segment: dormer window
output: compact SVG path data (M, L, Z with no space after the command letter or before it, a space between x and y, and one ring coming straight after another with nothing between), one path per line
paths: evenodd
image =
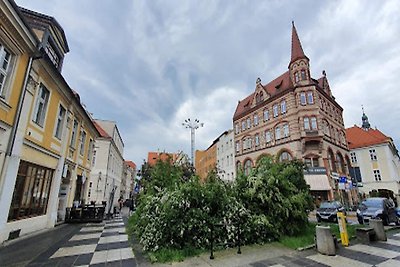
M47 42L46 47L45 45L45 50L50 59L57 69L59 69L60 61L60 59L58 55L53 47L50 42Z

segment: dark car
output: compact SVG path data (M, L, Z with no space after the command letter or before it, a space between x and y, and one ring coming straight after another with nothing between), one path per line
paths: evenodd
M338 201L329 201L325 202L322 202L320 206L317 210L316 213L316 217L318 222L325 221L336 222L338 221L337 216L337 212L343 212L345 213L343 205Z
M378 219L378 218L382 220L384 225L389 225L390 223L394 223L398 224L399 220L396 214L396 211L394 203L391 199L376 197L372 198L368 198L362 202L357 211L357 219L360 224L368 223L370 219Z

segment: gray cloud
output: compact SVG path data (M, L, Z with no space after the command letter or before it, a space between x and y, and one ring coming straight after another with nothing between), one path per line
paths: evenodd
M363 104L372 124L400 143L400 132L396 127L396 122L400 120L400 109L396 107L400 92L396 87L400 56L400 23L399 19L400 3L395 1L238 1L129 1L96 0L74 1L53 0L51 4L38 0L15 0L20 5L55 17L65 30L71 51L66 57L63 73L70 85L80 93L82 100L95 117L117 121L125 143L125 158L140 164L148 151L163 150L174 152L180 150L190 153L190 133L180 125L187 117L198 118L206 124L196 132L196 144L199 149L206 149L216 137L225 130L232 127L232 116L238 100L254 91L256 77L260 77L265 83L286 71L290 56L291 21L295 20L305 53L310 57L313 77L318 78L322 70L326 70L334 94L344 109L345 125L349 126L361 123L361 104Z

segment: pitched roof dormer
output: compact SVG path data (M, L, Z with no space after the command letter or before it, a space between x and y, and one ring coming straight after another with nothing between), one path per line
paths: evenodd
M22 14L29 25L40 41L41 48L47 55L49 59L61 73L62 65L65 54L69 52L69 48L65 34L63 29L54 17L53 17L33 11L20 7L19 8Z
M291 59L288 67L289 69L291 79L294 85L301 85L309 83L311 79L309 64L309 58L305 54L302 47L300 40L298 36L296 28L292 20L292 29L291 52Z
M270 96L269 94L262 84L260 78L257 78L256 82L256 86L254 95L253 102L252 100L253 106L254 106L264 101L265 100L267 100Z

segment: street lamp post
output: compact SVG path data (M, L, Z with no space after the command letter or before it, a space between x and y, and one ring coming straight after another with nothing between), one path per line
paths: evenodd
M194 157L195 139L195 130L201 127L203 127L204 123L202 123L197 119L193 120L193 121L189 118L182 123L182 126L185 126L185 128L189 128L191 131L191 159L193 167L194 165Z

